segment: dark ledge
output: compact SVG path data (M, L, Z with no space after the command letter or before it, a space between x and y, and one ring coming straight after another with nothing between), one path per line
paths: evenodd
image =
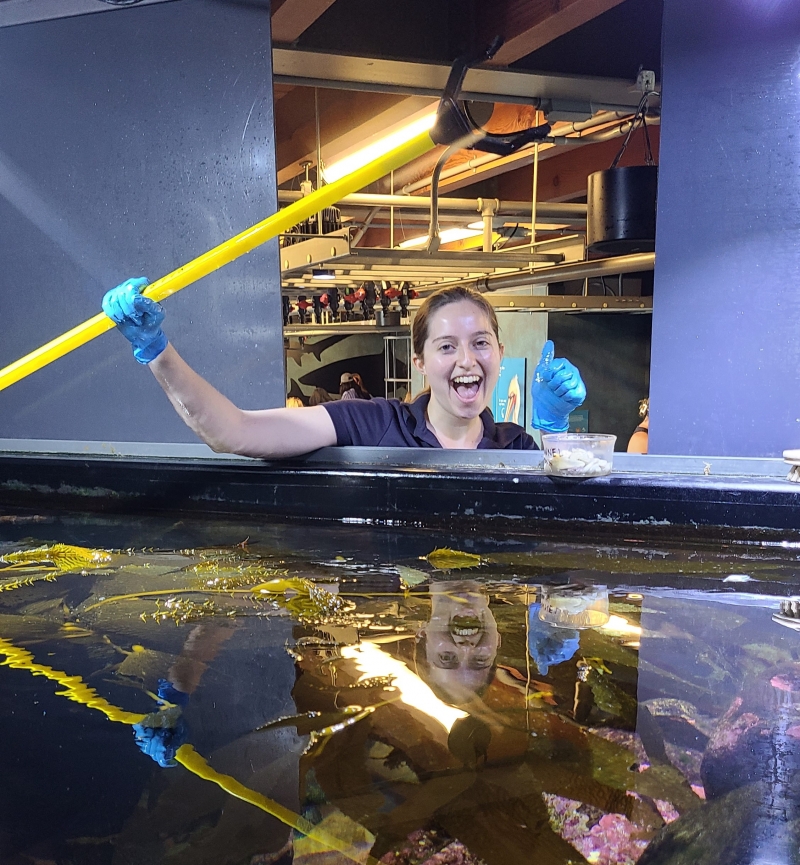
M785 480L785 466L780 460L615 455L615 472L606 477L582 480L553 479L542 474L539 452L392 450L343 448L327 449L302 459L273 462L214 456L202 446L172 445L172 456L156 455L163 445L101 445L97 443L65 443L16 452L7 447L0 454L0 514L14 508L103 512L108 514L189 513L410 525L445 525L525 534L644 539L653 537L800 543L800 487Z

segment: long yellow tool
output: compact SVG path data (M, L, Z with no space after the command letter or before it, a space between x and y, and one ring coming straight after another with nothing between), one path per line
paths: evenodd
M356 855L350 844L321 830L301 816L257 792L243 785L234 778L216 771L207 762L189 743L179 746L175 756L176 761L202 779L216 784L231 795L251 804L317 842L323 849L328 848L340 852L348 859L358 862L363 861L363 856ZM131 725L140 723L146 719L147 715L129 712L113 705L101 697L78 676L72 676L48 666L37 663L32 653L0 637L0 666L26 670L36 676L42 676L61 685L64 689L55 693L105 714L111 721ZM373 856L366 856L367 865L379 865Z
M149 285L143 293L156 301L161 301L258 246L297 225L323 209L333 205L346 195L359 190L436 146L427 130L363 167L340 179L319 189L221 244ZM0 371L0 391L113 328L114 324L104 313L100 313L6 367Z

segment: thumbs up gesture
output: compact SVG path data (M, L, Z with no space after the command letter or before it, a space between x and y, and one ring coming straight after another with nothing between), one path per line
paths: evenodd
M578 370L567 358L554 358L554 342L548 339L544 345L541 357L535 369L531 390L533 405L533 427L548 432L564 432L568 430L568 417L570 412L581 405L586 397L586 388Z

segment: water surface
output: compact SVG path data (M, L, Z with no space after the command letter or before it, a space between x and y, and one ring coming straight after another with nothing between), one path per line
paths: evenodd
M0 521L0 670L0 862L84 865L265 865L269 863L608 863L775 863L799 863L800 635L780 601L800 593L798 551L790 546L734 546L690 550L671 544L606 547L357 525L332 526L43 516L6 513ZM98 552L71 553L55 543Z

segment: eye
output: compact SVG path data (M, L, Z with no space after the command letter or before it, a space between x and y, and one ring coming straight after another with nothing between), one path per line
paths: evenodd
M442 343L439 347L440 352L441 351L449 351L454 349L454 348L453 344L449 343Z
M489 348L491 344L490 344L489 340L484 338L480 338L475 344L477 348L484 349Z
M458 665L458 658L455 653L447 652L443 652L438 655L439 664L440 668L447 669L455 669Z

